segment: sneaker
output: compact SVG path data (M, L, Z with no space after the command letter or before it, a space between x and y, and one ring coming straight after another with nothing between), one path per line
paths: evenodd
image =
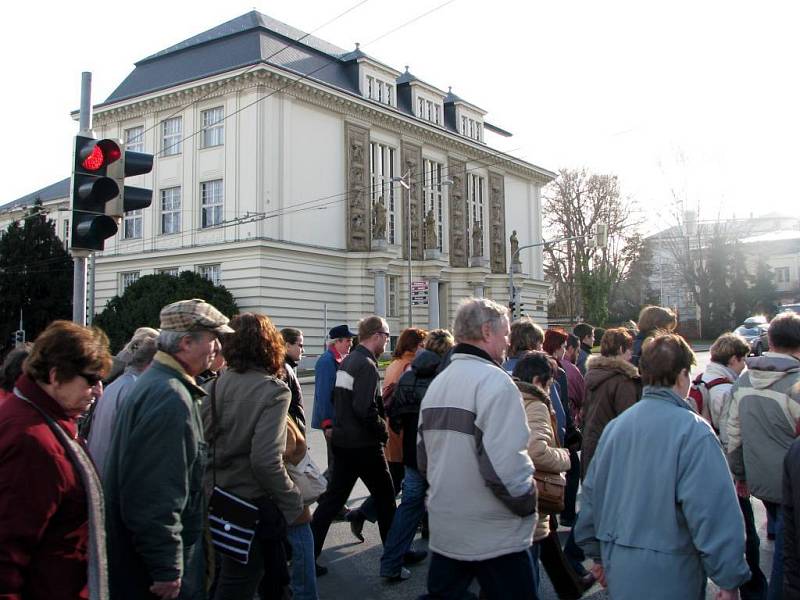
M404 554L403 559L403 563L406 565L411 565L416 564L423 561L428 556L428 552L424 550L410 550Z
M316 577L320 577L324 576L329 573L328 572L328 568L321 565L320 564L315 562L315 567Z
M407 569L405 567L401 567L400 571L398 574L387 576L381 576L388 582L393 583L405 581L411 577L411 572Z

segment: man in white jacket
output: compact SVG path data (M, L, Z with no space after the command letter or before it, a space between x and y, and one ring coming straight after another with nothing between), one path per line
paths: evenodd
M454 324L455 345L450 364L431 384L421 404L418 438L418 467L430 484L427 499L430 528L429 545L432 555L428 577L428 598L460 598L475 577L488 599L535 599L534 575L529 553L535 521L537 496L532 463L527 452L529 430L519 391L501 366L508 345L509 323L506 308L487 299L470 298L460 304Z

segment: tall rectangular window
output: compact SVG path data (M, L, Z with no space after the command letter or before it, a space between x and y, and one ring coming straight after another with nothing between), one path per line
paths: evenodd
M423 159L423 173L424 177L423 186L425 213L424 218L426 223L430 211L433 211L438 249L443 251L443 218L444 214L442 181L443 165L435 161Z
M162 189L160 193L161 221L161 234L173 234L181 232L181 186Z
M179 273L179 271L178 267L169 267L165 268L157 269L157 273L177 277Z
M476 223L480 225L482 233L479 246L480 256L484 256L484 242L486 235L486 230L484 218L484 178L475 174L468 174L467 179L467 195L469 214L469 246L471 255L474 247L473 242L473 233Z
M142 237L143 208L136 210L125 212L123 218L123 239L138 239Z
M70 235L71 231L70 224L70 219L65 219L63 223L63 229L62 238L64 245L65 250L69 250L70 246Z
M182 117L177 117L169 118L162 121L162 155L167 156L176 155L181 153L182 137Z
M221 271L220 264L208 264L204 265L197 265L196 270L198 274L212 282L215 285L220 285L221 279Z
M425 115L425 101L422 97L418 98L418 116L423 119L426 118Z
M439 104L435 104L435 117L434 122L437 124L441 124L441 109Z
M139 279L140 273L139 271L130 271L128 272L123 272L119 274L118 290L118 294L121 295L124 293L127 287Z
M375 79L370 76L366 76L367 86L367 97L371 99L375 98Z
M385 103L388 105L393 106L394 104L393 98L394 90L394 86L390 84L386 84L386 88Z
M138 126L131 128L125 129L124 139L127 150L138 152L144 152L144 126Z
M399 297L398 299L399 281L398 275L386 275L387 295L387 317L397 317L398 313Z
M201 228L206 228L220 224L223 219L223 181L220 179L201 183L201 188L200 192L201 200Z
M396 208L394 184L391 180L394 176L394 163L395 149L383 144L371 141L370 148L371 196L372 205L375 206L381 199L386 209L386 237L388 244L394 244L396 237Z
M224 114L223 107L216 107L201 112L202 128L202 148L206 148L224 144Z
M776 277L776 281L779 283L788 283L790 280L790 267L780 267L775 269Z

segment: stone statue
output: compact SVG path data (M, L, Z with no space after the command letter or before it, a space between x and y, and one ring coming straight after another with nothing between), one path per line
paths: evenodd
M384 203L383 196L380 196L378 200L373 206L374 216L373 235L373 239L378 240L382 240L386 239L386 208Z
M473 248L472 257L483 257L483 232L481 224L478 220L473 222L472 235Z
M521 264L521 261L519 257L519 243L516 230L514 230L510 238L512 260L514 264Z
M425 242L425 249L438 249L438 245L436 227L436 223L433 209L431 208L426 215L424 224Z

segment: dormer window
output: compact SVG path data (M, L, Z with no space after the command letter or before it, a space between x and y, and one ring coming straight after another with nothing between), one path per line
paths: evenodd
M366 97L372 100L391 106L396 106L394 85L377 77L370 75L366 75Z
M426 120L438 125L442 125L442 109L439 103L429 99L419 96L417 97L417 116L422 119Z
M461 120L461 134L477 141L483 141L483 124L467 116L462 115Z

